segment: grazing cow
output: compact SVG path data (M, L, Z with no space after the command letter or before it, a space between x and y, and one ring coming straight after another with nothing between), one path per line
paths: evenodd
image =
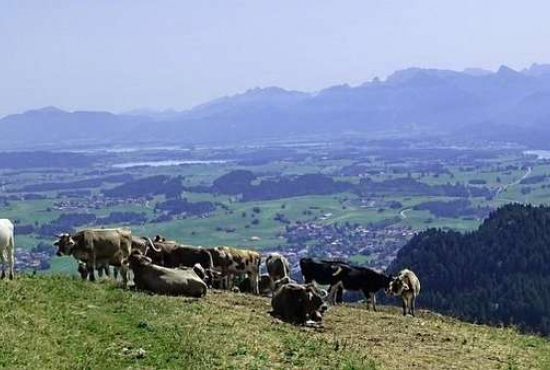
M271 284L271 280L269 275L261 275L259 281L259 291L260 295L267 295L272 292ZM238 292L245 293L252 293L253 291L251 280L248 276L239 282L237 286Z
M298 324L305 324L311 321L320 321L322 318L322 314L326 311L327 307L324 301L326 294L316 288L314 284L308 284L304 285L291 282L280 286L274 293L271 301L272 309L271 314L287 322Z
M131 253L132 242L131 231L126 229L85 229L73 235L66 233L60 234L54 245L58 246L57 256L71 255L78 260L85 263L90 281L95 281L95 271L98 266L113 265L121 268L121 273L124 285L126 286L128 282L128 274L127 259Z
M227 247L218 247L209 249L213 260L214 270L220 273L225 280L224 288L231 289L233 284L233 279L235 275L241 275L246 274L250 279L253 293L257 295L259 294L259 284L260 256L257 252Z
M192 268L185 267L171 268L155 265L150 258L142 254L140 251L134 250L129 257L129 263L134 275L134 281L137 289L147 291L158 294L171 295L179 295L200 298L205 296L207 291L207 286L200 276L205 272L199 264Z
M376 300L375 293L381 289L388 289L390 282L390 278L384 274L368 268L345 265L333 266L334 271L333 276L340 282L333 286L329 292L330 301L334 302L336 291L339 285L343 289L355 291L362 291L367 299L367 308L368 306L368 302L371 301L373 309L376 312Z
M15 275L14 270L15 265L14 248L15 243L14 240L14 227L11 221L7 219L0 219L0 256L2 264L2 270L1 277L3 280L6 276L6 272L5 270L7 265L8 271L9 279L13 279Z
M337 261L323 260L311 258L302 258L299 263L305 284L315 282L322 285L329 285L329 291L331 290L332 286L338 284L339 279L334 276L335 267L343 265L347 266L347 264L343 262ZM340 285L336 291L336 302L342 302L342 289Z
M290 264L287 258L278 253L270 253L266 259L266 266L270 281L271 290L274 291L274 283L279 280L290 276Z
M402 299L403 315L407 315L408 312L413 316L415 316L415 301L420 291L420 281L413 271L406 269L404 269L399 272L397 276L393 277L387 290L388 293L395 296L401 296Z

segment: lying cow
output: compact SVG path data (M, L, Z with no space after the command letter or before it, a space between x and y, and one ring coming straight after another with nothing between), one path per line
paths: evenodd
M282 255L278 253L270 253L266 259L266 266L270 281L271 290L274 291L274 283L279 280L290 276L290 264L287 258Z
M78 260L85 263L90 281L95 281L95 271L98 266L113 265L121 268L121 274L125 287L128 282L128 277L127 258L129 257L132 245L131 231L126 229L86 229L72 235L68 233L60 234L54 245L58 246L57 256L71 255Z
M322 318L322 314L326 311L327 307L323 300L327 296L312 284L301 285L296 283L291 282L281 285L274 293L271 302L273 311L270 313L274 316L279 318L284 321L297 324L305 324L311 321L320 321Z
M329 285L329 292L333 286L339 283L339 279L334 276L335 268L342 265L347 265L343 262L337 261L323 260L311 258L302 258L299 263L305 284L315 282L321 285ZM336 293L336 302L342 302L342 289L339 284Z
M213 260L214 270L220 273L224 280L224 289L231 289L234 282L234 277L238 275L242 275L246 274L250 279L253 293L257 295L259 294L259 284L260 256L257 252L227 247L218 247L209 249Z
M205 296L207 291L207 284L202 280L201 275L204 276L204 271L200 265L190 268L185 267L175 268L167 268L153 264L152 260L138 251L133 251L129 258L129 263L134 275L135 287L139 290L147 291L158 294L171 295L179 295L199 298Z
M408 312L413 316L415 316L415 301L420 291L420 283L418 278L413 271L407 269L403 269L391 280L387 292L395 296L401 296L402 299L403 315L407 315Z
M390 278L384 274L365 267L356 267L342 264L334 267L335 270L333 275L339 282L330 289L329 294L329 302L335 302L336 290L340 287L346 290L357 291L362 291L367 301L367 308L369 300L372 304L373 310L376 311L376 292L382 289L388 289L390 282Z
M6 276L6 266L8 270L9 279L13 279L15 275L14 269L15 265L14 248L14 226L10 220L6 219L0 219L0 257L2 264L2 270L1 277L3 280Z

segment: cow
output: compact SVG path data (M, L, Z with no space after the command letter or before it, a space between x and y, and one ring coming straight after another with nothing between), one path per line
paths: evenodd
M338 284L339 279L334 276L335 267L343 265L347 266L346 263L339 261L322 260L307 257L309 258L302 258L299 263L305 284L315 282L322 285L329 285L329 291L331 290L332 286ZM336 302L342 302L342 289L340 285L336 292Z
M409 313L413 316L415 316L415 301L420 292L420 281L413 271L407 269L403 269L396 276L391 279L387 292L388 293L395 296L401 296L402 300L403 314L405 316Z
M253 294L259 295L259 290L260 260L261 262L260 254L256 252L247 250L242 250L230 247L217 247L208 249L212 256L214 268L214 270L220 273L225 281L224 288L231 289L233 284L233 279L235 275L241 275L245 274L250 278Z
M82 261L78 261L78 266L77 270L83 280L87 280L89 274L88 269L86 266L86 263ZM106 276L110 276L110 265L107 263L105 263L100 265L96 265L96 268L98 272L98 276L101 278L103 276L104 272ZM117 279L119 271L119 267L115 266L114 267L114 278Z
M138 250L133 250L129 258L129 263L134 275L134 280L136 289L146 291L157 294L184 296L199 298L204 297L207 291L207 286L200 276L205 272L199 264L191 268L187 267L171 268L155 265L151 259L143 254Z
M14 250L15 246L14 235L14 225L10 220L6 219L0 219L0 256L2 264L2 270L1 277L3 280L6 276L6 268L7 266L9 279L13 279L15 276L14 267L15 269L15 261Z
M274 291L274 283L279 280L290 276L290 264L287 258L278 253L270 253L266 259L266 266L268 274L270 279L270 283L271 291Z
M305 324L312 321L320 321L324 312L328 309L324 301L325 295L313 284L299 284L291 282L282 285L275 291L271 300L272 310L271 315L279 318L284 321L296 324Z
M269 275L261 275L259 279L259 291L260 295L269 295L272 291L272 286L271 280ZM237 285L238 292L245 293L252 293L253 291L251 280L248 276L240 281Z
M198 263L208 272L213 268L213 261L211 253L206 249L185 245L177 244L176 242L168 241L159 241L155 238L156 241L149 240L149 244L144 254L153 260L154 263L165 267L174 268L182 266L185 267L192 267Z
M116 228L118 229L85 229L74 234L64 233L59 235L57 240L54 245L58 246L57 256L71 255L78 260L85 263L88 275L90 281L95 281L95 271L98 266L113 265L121 268L121 274L125 287L128 283L128 258L130 254L132 245L131 231L126 229Z
M333 266L334 273L333 274L334 278L338 280L337 284L332 286L329 292L329 301L334 302L337 288L342 288L346 290L357 291L362 291L364 294L367 301L367 308L369 300L372 304L373 310L376 311L376 300L375 293L381 289L388 289L391 279L387 275L365 267L350 266L342 264L337 266Z

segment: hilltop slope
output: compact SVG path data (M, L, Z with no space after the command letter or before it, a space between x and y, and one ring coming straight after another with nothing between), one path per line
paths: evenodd
M417 234L399 252L389 269L394 272L406 266L416 272L421 280L424 292L419 299L419 304L434 310L477 322L496 324L501 323L508 324L512 323L525 330L542 333L546 335L550 335L550 271L548 267L550 263L550 207L525 205L515 203L504 206L493 212L476 231L463 234L458 232L430 229Z
M207 298L200 301L178 298L153 296L119 289L109 282L94 284L63 277L20 277L17 281L0 281L0 319L0 368L51 369L79 369L160 368L211 369L215 368L254 369L294 368L317 369L373 369L436 368L485 369L548 368L550 364L550 342L540 338L521 335L511 329L501 329L462 323L453 319L421 311L419 318L402 317L394 307L384 307L377 313L367 311L359 305L330 308L321 329L304 328L282 323L267 314L270 308L268 299L225 292L209 292ZM136 354L139 348L146 350L143 358Z

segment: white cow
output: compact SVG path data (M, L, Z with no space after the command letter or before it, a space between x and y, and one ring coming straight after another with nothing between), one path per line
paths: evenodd
M11 221L7 219L0 219L0 257L2 264L2 268L1 279L5 278L6 274L5 271L6 265L8 268L9 278L12 279L14 278L14 267L15 263L14 256L14 227Z

